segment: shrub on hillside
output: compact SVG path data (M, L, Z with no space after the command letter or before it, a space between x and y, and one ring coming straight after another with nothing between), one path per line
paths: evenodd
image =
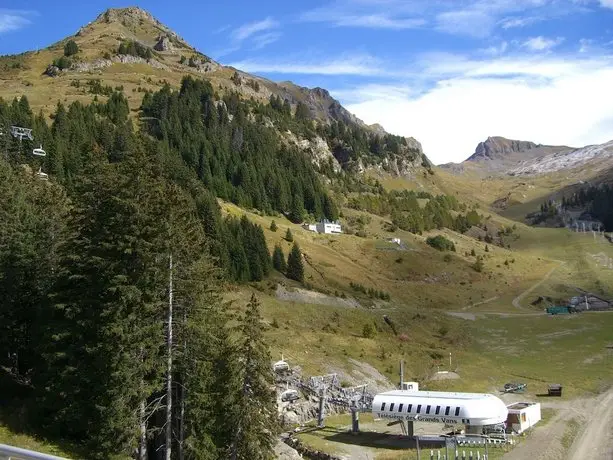
M365 338L369 339L374 337L376 332L374 326L369 322L365 324L364 325L362 335Z
M451 251L455 252L456 251L454 243L443 235L439 235L427 238L426 243L430 246L440 251Z
M153 53L149 47L145 46L138 42L133 40L128 40L121 43L118 48L118 54L123 55L130 55L143 58L144 59L150 59L153 57Z
M60 57L60 58L53 61L53 65L57 67L61 70L67 69L71 67L72 65L72 61L68 58L64 56Z
M77 54L79 50L77 43L73 40L70 40L65 44L64 49L64 56L68 57Z

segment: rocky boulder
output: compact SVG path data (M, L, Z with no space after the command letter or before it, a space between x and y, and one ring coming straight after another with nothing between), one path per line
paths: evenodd
M48 65L44 73L44 75L46 75L52 77L56 77L61 75L62 71L57 66L53 65Z
M157 38L157 41L153 48L157 51L166 52L173 52L174 48L171 40L169 36L167 35L161 35L161 36Z

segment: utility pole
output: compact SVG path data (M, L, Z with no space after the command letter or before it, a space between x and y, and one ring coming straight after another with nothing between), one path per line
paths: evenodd
M400 363L400 382L399 389L403 390L404 372L404 360L401 360Z
M318 422L317 426L320 428L324 428L324 421L325 401L327 385L324 385L321 390L320 393L319 407L318 416Z

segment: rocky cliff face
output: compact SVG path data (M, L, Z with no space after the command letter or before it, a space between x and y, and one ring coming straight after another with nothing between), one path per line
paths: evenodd
M527 141L512 140L497 136L495 137L488 137L484 142L480 142L477 147L474 154L465 161L475 161L492 160L505 159L510 154L523 152L537 148L542 146L533 142Z

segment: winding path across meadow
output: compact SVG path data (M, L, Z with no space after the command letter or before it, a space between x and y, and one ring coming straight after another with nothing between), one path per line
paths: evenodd
M563 261L556 261L559 265L551 269L545 276L545 277L523 292L513 299L512 303L514 307L520 310L525 310L520 303L522 299L550 278L550 277L554 272L556 270L566 263Z

